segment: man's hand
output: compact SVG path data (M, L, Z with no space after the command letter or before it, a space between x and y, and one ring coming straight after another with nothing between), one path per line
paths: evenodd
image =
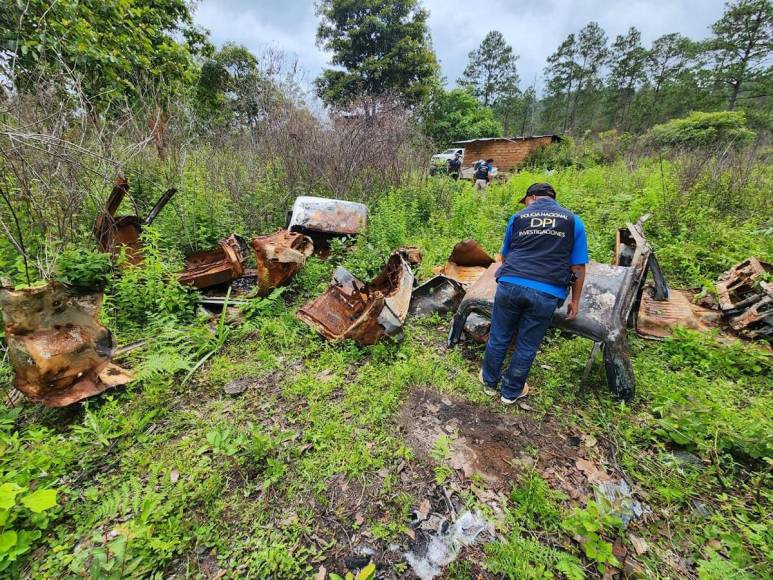
M579 304L585 277L585 264L573 265L571 268L575 275L575 280L572 286L571 295L571 301L567 308L567 320L573 320L577 317L579 310Z

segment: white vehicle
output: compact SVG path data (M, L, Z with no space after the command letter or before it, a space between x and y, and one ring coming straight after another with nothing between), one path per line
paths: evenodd
M456 153L459 153L463 159L464 153L464 148L452 148L446 150L441 153L436 154L431 157L431 162L433 166L441 166L445 167L448 160L452 159Z

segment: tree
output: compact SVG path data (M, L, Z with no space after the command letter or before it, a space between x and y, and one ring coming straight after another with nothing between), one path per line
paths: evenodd
M78 94L81 100L77 105L86 107L90 112L105 110L118 99L131 102L150 92L156 101L195 81L197 69L193 57L207 52L211 48L204 34L194 26L188 3L184 0L68 0L57 2L30 0L23 2L5 1L0 12L0 73L13 77L16 90L23 92L36 90L42 80L49 84L58 86L63 95Z
M570 127L574 127L576 115L580 98L590 95L601 86L600 70L606 61L608 53L606 32L595 22L591 22L580 31L578 36L577 51L579 66L579 77L570 119ZM591 113L591 123L596 109L595 102L590 106L584 109Z
M664 118L680 115L691 110L700 92L692 69L695 57L699 50L698 45L680 34L670 33L656 39L647 53L645 62L646 88L642 95L643 118L642 123L646 126Z
M432 88L438 84L438 67L427 26L428 11L420 8L418 0L322 0L318 6L318 13L321 18L317 34L317 43L332 54L331 64L340 68L326 69L316 81L318 94L326 104L344 106L356 98L372 98L387 95L399 96L407 105L415 105L425 101Z
M478 137L502 136L502 126L496 119L492 110L482 106L468 88L456 88L449 91L439 88L433 94L427 106L423 116L424 132L434 140L439 146L446 146L456 141Z
M736 0L733 4L728 3L726 13L711 27L715 37L709 42L709 49L714 54L716 79L729 87L728 108L733 111L742 88L755 81L765 74L770 74L770 55L773 50L773 5L770 0Z
M503 99L510 99L517 95L519 79L516 64L519 57L513 53L513 49L505 40L504 36L499 31L491 31L484 38L479 47L468 54L469 61L461 78L457 81L460 85L471 87L474 95L480 100L484 107L495 106Z
M547 80L547 89L553 114L557 113L558 108L563 104L563 131L575 128L577 111L581 102L586 105L582 108L589 116L589 122L592 123L597 105L594 95L601 83L600 72L608 54L606 34L596 22L590 22L576 35L570 34L549 58L545 73Z
M568 123L572 92L575 87L575 83L581 72L576 61L577 43L574 33L570 33L553 54L548 57L544 74L546 78L546 91L548 98L546 110L547 115L554 125L553 131L561 123L565 132Z
M282 101L283 95L279 89L260 69L259 59L245 47L228 42L218 51L203 63L197 89L198 102L208 117L229 121L233 120L237 125L254 127L272 106Z
M609 54L609 73L607 77L607 86L610 94L609 102L612 112L613 124L619 127L624 126L629 107L635 96L637 89L645 79L645 68L647 56L647 52L641 44L641 33L634 27L630 27L626 35L618 35L612 45Z

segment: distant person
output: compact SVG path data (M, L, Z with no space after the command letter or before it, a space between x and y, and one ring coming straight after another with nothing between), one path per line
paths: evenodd
M494 158L490 158L486 160L486 164L488 168L488 180L489 182L493 181L495 175L497 171L494 165Z
M447 167L447 174L457 181L460 177L461 169L462 162L460 153L455 153L453 158L448 160Z
M577 317L585 275L585 265L588 261L587 239L583 222L580 218L556 202L556 193L549 183L535 183L529 187L520 202L527 207L511 217L508 223L502 248L503 263L496 273L497 285L490 329L480 376L484 391L491 396L501 393L501 401L508 405L530 393L526 380L539 347L550 324L554 311L564 303L571 288L571 299L567 308L567 319L571 320ZM502 376L502 366L509 347L516 336L515 349L506 372Z
M481 159L474 165L474 189L477 191L482 191L487 188L490 178L490 171L491 167L486 160Z

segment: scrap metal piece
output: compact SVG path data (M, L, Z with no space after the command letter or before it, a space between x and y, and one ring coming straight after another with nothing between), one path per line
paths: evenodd
M0 287L0 304L2 308L9 359L14 369L14 386L32 400L50 407L62 407L100 393L109 388L127 383L133 378L130 373L111 363L114 347L110 331L98 323L99 311L103 297L102 293L79 294L61 283L52 282L44 286L17 290Z
M456 311L464 295L464 288L458 281L443 275L437 275L413 290L409 313L413 316L420 317L438 313L442 315Z
M272 235L257 237L252 240L252 244L256 257L256 265L259 289L262 294L266 294L272 289L287 284L303 265L307 257L312 254L314 247L311 238L302 234L285 230L280 230Z
M721 275L716 285L720 308L723 316L727 319L731 327L740 334L749 338L764 338L773 337L773 284L764 281L765 277L773 272L773 265L762 262L754 257L750 257Z
M363 346L375 344L384 336L399 337L409 308L414 276L401 251L391 255L383 271L367 285L363 283L342 267L336 268L331 285L326 292L301 308L296 317L305 322L329 340L351 339Z
M151 224L178 190L172 188L167 190L157 202L145 220L136 215L128 216L114 216L128 192L128 181L120 175L116 181L109 197L96 219L93 231L101 251L117 255L122 247L126 247L126 256L129 263L136 264L140 263L142 259L140 242L139 238L143 227Z
M456 244L447 262L443 267L436 269L435 273L454 279L466 288L474 285L490 265L495 261L476 240L468 239Z
M636 319L636 333L646 338L663 338L671 335L673 328L678 327L683 327L701 331L705 331L716 325L719 314L715 311L692 303L692 294L685 290L671 290L669 299L665 301L657 301L651 293L652 288L645 288Z
M368 209L364 204L340 200L307 196L299 196L294 203L291 215L288 222L287 229L294 232L299 232L311 237L314 242L316 250L323 250L327 248L331 237L340 236L354 236L364 231L367 225Z
M233 281L244 273L243 263L246 252L246 244L242 238L234 234L220 241L218 248L212 250L197 252L188 256L186 260L186 267L179 277L180 284L191 285L199 289L211 287Z

